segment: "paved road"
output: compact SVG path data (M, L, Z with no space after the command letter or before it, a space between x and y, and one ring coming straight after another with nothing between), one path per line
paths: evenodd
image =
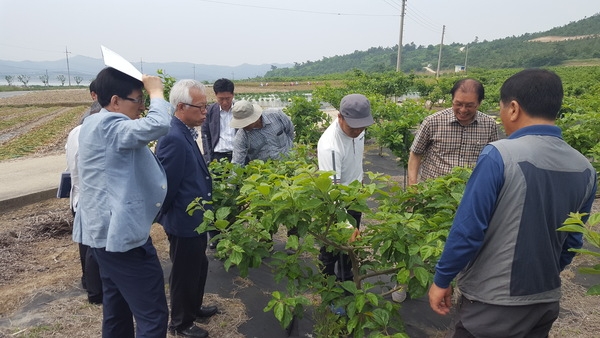
M42 157L31 157L0 162L0 210L4 210L7 208L16 207L46 199L55 196L61 173L66 167L66 159L65 154L59 154L55 155Z
M11 91L7 92L0 92L0 98L5 98L14 96L23 95L29 93L29 91Z

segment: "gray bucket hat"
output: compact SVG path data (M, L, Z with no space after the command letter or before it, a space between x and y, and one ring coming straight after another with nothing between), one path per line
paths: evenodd
M243 128L255 122L259 119L262 114L262 108L258 105L245 100L241 100L236 102L233 106L232 111L233 118L230 123L230 128Z

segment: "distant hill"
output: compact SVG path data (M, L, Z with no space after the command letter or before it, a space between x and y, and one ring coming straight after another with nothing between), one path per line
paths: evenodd
M141 63L133 63L136 68L141 69L144 73L155 74L156 70L161 69L177 79L186 78L194 78L200 81L214 82L217 78L244 79L261 77L273 67L289 67L293 64L268 64L256 65L244 64L236 66L201 65L183 62L159 63L145 62ZM48 73L50 85L61 85L56 76L62 75L67 76L67 63L65 59L54 61L42 61L38 62L28 61L10 61L0 60L0 83L5 81L5 75L12 75L15 79L13 84L20 85L16 77L20 75L26 75L30 77L30 84L42 84L38 77ZM68 58L71 84L75 85L74 77L78 76L83 79L82 84L87 85L104 66L102 59L97 59L84 56L76 56Z
M596 59L600 65L600 12L592 16L560 27L556 27L545 32L531 33L489 41L476 39L467 45L455 43L442 46L441 71L454 71L455 66L464 66L490 69L553 66L560 65L568 61ZM359 69L368 72L379 72L395 70L398 50L397 45L392 47L373 47L366 51L356 51L350 54L323 58L322 60L297 63L292 67L275 69L266 73L264 77L287 79L297 77L306 77L348 72L353 69ZM406 73L413 72L418 73L437 68L440 45L418 46L412 42L402 46L401 70Z

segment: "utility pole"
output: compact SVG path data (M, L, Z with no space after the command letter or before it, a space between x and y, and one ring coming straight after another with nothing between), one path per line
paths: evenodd
M467 67L468 51L469 46L468 42L466 46L465 61L465 76L467 73Z
M405 11L406 0L403 0L402 3L401 17L400 24L399 40L398 49L397 64L396 71L399 72L401 71L401 55L403 40L403 25L404 21Z
M68 52L67 47L65 47L66 59L67 64L68 78L68 83L70 87L71 85L70 72L69 63L68 54L71 52Z
M193 79L196 80L195 64L194 63L192 67L193 69L193 75L194 73Z
M143 75L143 61L141 57L140 60L140 71Z
M436 79L439 78L440 66L442 53L442 49L444 37L445 29L445 25L443 25L442 37L441 40L439 53L437 69L436 74Z

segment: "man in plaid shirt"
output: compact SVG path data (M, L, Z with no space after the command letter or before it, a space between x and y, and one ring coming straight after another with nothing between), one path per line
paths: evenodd
M419 172L421 181L445 175L451 172L452 168L459 166L473 167L483 147L488 143L498 140L498 129L494 119L479 111L478 108L484 98L484 88L482 83L474 79L466 78L456 82L451 90L452 100L452 107L433 114L425 118L416 134L410 149L410 154L408 162L408 184L416 184L419 180Z

